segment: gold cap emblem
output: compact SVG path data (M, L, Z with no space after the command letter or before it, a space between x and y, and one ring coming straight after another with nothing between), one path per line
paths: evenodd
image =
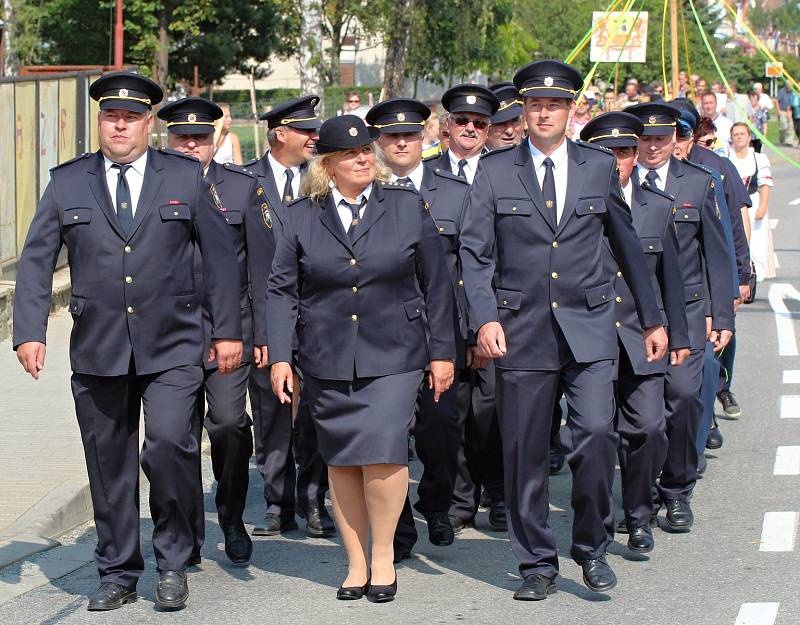
M196 114L192 113L190 113L187 117L188 122L195 122L197 121L197 117Z
M466 102L469 104L475 104L477 100L476 96L472 95L468 95L466 98Z
M656 124L657 122L657 118L655 115L651 115L648 120L649 123L652 124Z
M620 133L619 129L617 128L613 128L611 132L611 135L614 137L618 137Z
M549 87L553 86L554 82L553 78L549 76L546 76L544 80L544 85L548 87Z
M348 131L351 137L357 137L358 135L358 130L354 127L350 127L349 131Z
M404 113L398 113L397 116L397 120L401 122L405 121L406 117Z
M122 89L120 89L118 95L123 98L128 96L128 90L124 88Z

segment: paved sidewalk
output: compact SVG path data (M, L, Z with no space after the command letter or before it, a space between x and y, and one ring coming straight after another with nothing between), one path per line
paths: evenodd
M9 340L0 341L0 414L2 418L2 434L0 443L0 567L29 553L44 549L54 544L50 539L86 521L92 515L84 457L70 390L70 371L68 355L69 335L72 323L70 314L64 309L50 316L45 367L39 380L34 380L21 369Z

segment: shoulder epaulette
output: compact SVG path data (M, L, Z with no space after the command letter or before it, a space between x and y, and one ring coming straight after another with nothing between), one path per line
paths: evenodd
M158 149L162 154L171 156L175 156L183 158L197 163L197 159L184 153L166 147L162 147Z
M427 156L422 158L422 162L427 162L440 158L442 155L441 151L432 155Z
M412 192L417 194L417 192L412 182L399 184L396 182L380 181L380 185L386 190L400 190Z
M257 158L256 158L243 163L242 167L247 168L249 168L255 165L261 159Z
M510 145L499 148L494 149L487 152L483 153L479 156L479 160L508 151L519 146L516 145Z
M285 205L287 208L292 206L297 205L304 203L310 202L310 198L309 197L305 195L301 195Z
M601 145L583 141L579 140L578 141L574 141L575 145L584 148L588 148L602 152L609 155L613 155L614 154L612 150L608 148Z
M671 202L675 201L674 197L668 193L659 189L658 187L650 185L647 181L643 181L641 185L644 190L651 193L661 196L667 199Z
M66 166L92 156L92 153L88 152L84 153L76 156L70 159L51 168L50 171L54 171L55 170Z
M687 160L681 160L682 164L688 165L700 170L709 175L714 176L715 174L711 169L701 164Z
M448 169L438 168L439 167L428 170L433 174L439 177L462 184L466 186L470 186L469 182L463 178L458 176Z
M255 173L248 169L243 164L242 166L231 163L223 163L223 168L227 171L235 172L253 178L257 175Z

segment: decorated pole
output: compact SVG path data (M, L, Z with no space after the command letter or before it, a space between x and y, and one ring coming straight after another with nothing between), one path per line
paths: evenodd
M678 17L677 0L670 0L670 22L671 44L671 62L672 66L671 79L672 86L671 91L671 98L675 98L679 97L678 77L679 73L679 58L678 35Z
M114 69L121 70L123 63L123 35L124 31L123 20L123 0L116 0L116 19L114 31Z

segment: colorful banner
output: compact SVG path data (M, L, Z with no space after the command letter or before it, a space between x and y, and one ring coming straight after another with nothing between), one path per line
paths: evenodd
M14 83L9 83L0 84L0 162L7 165L4 175L0 179L0 263L4 263L16 257L16 234L15 230L16 214L15 200L16 196L15 173L14 168L9 165L15 162L15 152Z
M76 156L76 112L77 80L73 78L66 78L59 81L59 111L58 162L62 163Z
M644 63L646 59L648 16L648 12L644 11L638 12L632 11L607 13L597 10L593 15L593 33L591 43L590 62L627 63Z
M39 197L43 194L50 179L49 170L57 165L59 161L59 88L58 81L42 80L39 85Z
M38 199L36 180L37 175L36 140L37 131L36 104L36 82L32 81L18 82L15 87L15 134L16 198L16 229L17 249L22 250L26 234L34 214Z

